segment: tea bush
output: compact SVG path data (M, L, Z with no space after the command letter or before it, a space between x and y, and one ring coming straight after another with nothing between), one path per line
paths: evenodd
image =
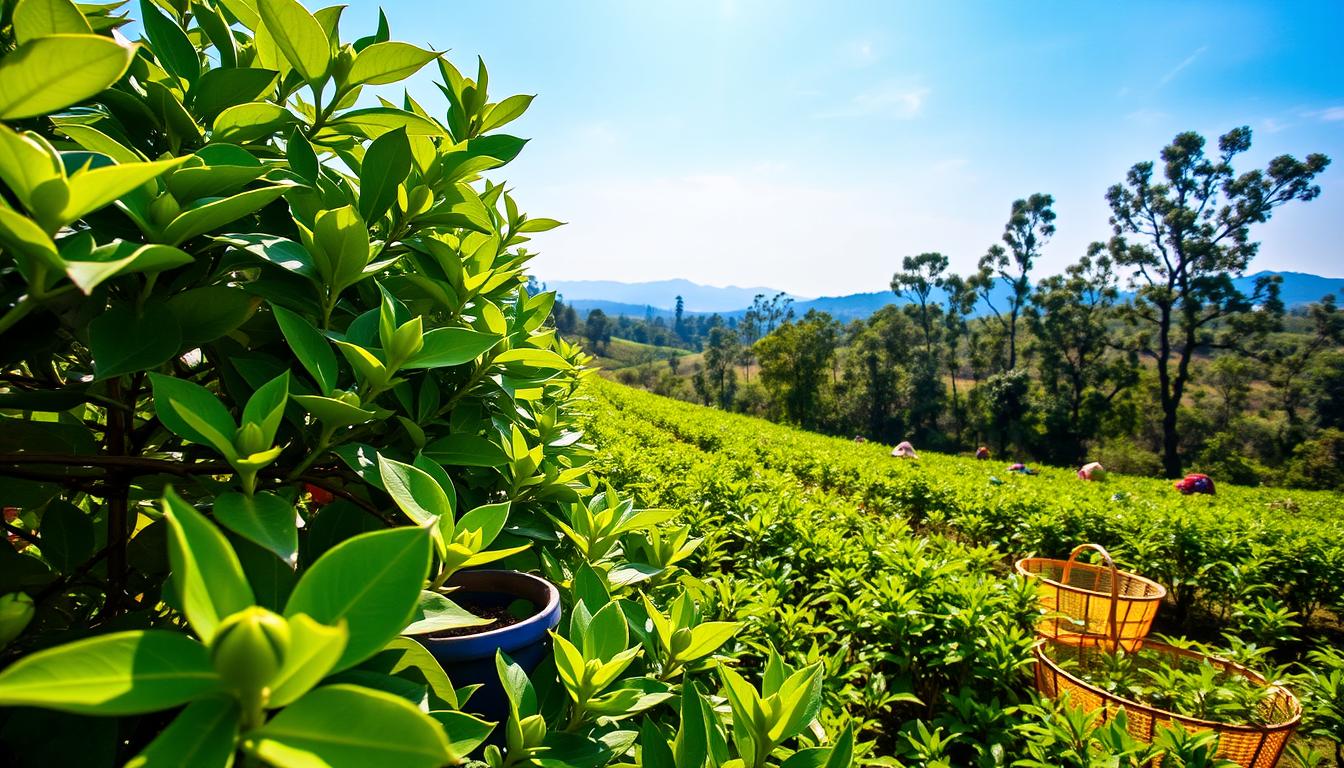
M1181 497L1168 484L1119 478L1090 484L1057 470L1015 479L996 464L922 454L918 465L888 457L889 447L855 444L672 400L596 379L582 388L592 399L590 426L603 472L646 503L683 509L693 536L704 540L684 565L716 617L743 622L735 652L757 664L773 647L796 661L824 660L828 671L822 722L857 729L861 763L906 765L1141 766L1163 755L1163 765L1216 764L1208 737L1169 733L1154 746L1135 742L1120 726L1032 696L1030 627L1036 615L1032 586L1009 574L1010 554L1027 554L1035 543L1043 553L1064 556L1077 541L1101 539L1127 557L1147 552L1142 570L1164 562L1207 576L1187 593L1201 610L1226 612L1204 617L1228 634L1209 652L1231 657L1275 679L1287 679L1308 710L1294 750L1303 766L1339 747L1338 661L1323 607L1309 628L1275 596L1303 588L1328 595L1330 571L1320 568L1297 580L1276 582L1268 567L1240 557L1213 564L1180 562L1209 551L1196 533L1173 534L1189 523L1247 541L1249 551L1284 559L1306 555L1308 545L1330 552L1339 523L1324 493L1291 496L1304 519L1257 517L1255 507L1282 508L1282 498L1240 488L1214 499ZM1246 693L1216 679L1200 696L1231 697ZM1007 526L1014 513L1031 526ZM1145 536L1165 545L1140 549ZM1185 671L1158 667L1170 680Z
M499 131L527 110L531 95L491 100L484 62L468 78L437 52L392 40L384 18L372 35L342 39L342 6L309 11L293 0L176 0L138 5L145 39L128 45L117 5L77 5L67 0L0 0L0 496L9 542L0 549L0 754L12 765L279 766L445 765L471 756L492 766L622 764L848 766L853 735L818 725L822 667L768 655L765 667L735 669L722 655L740 624L701 621L704 606L679 584L683 563L698 545L665 511L639 509L595 476L574 400L587 357L545 325L556 297L527 290L528 239L560 223L525 215L504 183L488 178L518 155L526 141ZM472 687L456 688L414 635L482 624L451 600L453 574L488 563L542 572L561 587L565 609L550 655L531 676L504 654L486 663L507 696L506 720L492 724L470 714ZM437 65L448 111L436 116L406 94L394 102L374 92Z

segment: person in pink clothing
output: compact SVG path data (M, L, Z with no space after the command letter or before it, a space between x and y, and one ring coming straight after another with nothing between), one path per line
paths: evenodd
M892 451L891 456L895 457L917 459L917 454L911 443L907 441L902 441Z
M1100 463L1095 461L1086 464L1078 470L1077 475L1080 479L1090 481L1097 481L1104 480L1106 476L1106 470Z
M1209 476L1197 473L1191 473L1174 483L1174 488L1180 491L1183 495L1200 494L1215 495L1213 480Z

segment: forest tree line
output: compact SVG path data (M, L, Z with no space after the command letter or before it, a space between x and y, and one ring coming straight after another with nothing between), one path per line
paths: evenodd
M761 298L742 320L698 316L692 336L680 312L663 342L704 348L693 370L680 371L676 361L626 374L649 388L731 410L754 413L819 431L960 452L984 444L1003 457L1067 465L1098 459L1114 470L1175 477L1188 470L1204 471L1231 482L1344 488L1344 319L1332 295L1289 312L1278 297L1278 277L1260 279L1248 294L1237 289L1232 280L1246 272L1258 248L1252 231L1282 205L1313 200L1321 191L1314 178L1331 162L1324 155L1278 156L1264 168L1236 174L1232 160L1250 148L1251 131L1240 127L1221 137L1214 152L1197 133L1181 133L1161 152L1161 163L1139 162L1106 193L1112 232L1060 274L1037 278L1034 267L1055 230L1054 198L1044 193L1014 201L1000 243L990 246L971 275L953 274L946 255L934 252L905 256L891 281L891 290L906 301L845 325L822 312L793 317L787 297ZM600 350L603 338L656 334L662 319L620 320L590 314L582 329Z

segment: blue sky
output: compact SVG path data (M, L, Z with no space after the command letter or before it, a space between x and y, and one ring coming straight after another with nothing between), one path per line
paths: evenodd
M1012 200L1039 191L1055 195L1059 230L1038 267L1043 274L1059 271L1083 253L1088 242L1110 236L1103 194L1134 162L1153 158L1178 131L1194 129L1210 138L1241 124L1254 128L1255 144L1239 170L1281 153L1325 152L1337 161L1322 178L1321 199L1283 209L1257 232L1264 245L1252 269L1290 269L1344 277L1344 63L1335 39L1344 25L1344 3L807 3L724 0L717 2L423 2L384 1L394 38L445 49L464 72L482 54L490 68L492 94L537 93L533 109L509 130L533 140L505 175L525 210L571 223L539 238L534 270L541 278L641 280L682 277L709 284L768 285L806 296L884 290L902 256L932 249L949 254L954 270L968 271L1000 234ZM347 36L374 23L377 3L355 0L343 18ZM430 104L442 105L428 70L411 81L412 94Z

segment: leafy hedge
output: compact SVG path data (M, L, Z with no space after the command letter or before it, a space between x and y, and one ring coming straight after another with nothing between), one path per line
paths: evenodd
M1119 727L1033 697L1030 673L1034 591L1009 572L1010 556L1038 550L1062 556L1078 541L1101 539L1146 574L1163 565L1204 579L1187 592L1224 635L1217 651L1288 682L1307 707L1302 732L1293 749L1300 765L1329 765L1326 749L1344 760L1344 712L1339 708L1344 666L1327 622L1303 623L1279 599L1303 600L1294 590L1329 595L1329 559L1338 549L1338 520L1326 494L1293 494L1303 519L1256 514L1255 500L1282 505L1284 500L1239 489L1212 499L1181 497L1165 483L1114 477L1105 484L1086 483L1060 471L1015 479L999 465L922 453L918 465L889 458L889 447L852 443L665 398L594 378L581 389L592 399L590 426L603 472L645 503L681 508L701 546L682 564L701 581L697 590L720 618L742 621L738 651L745 664L760 663L774 647L794 662L823 661L828 673L821 721L831 728L855 727L862 763L916 765L1139 766L1164 753L1162 765L1212 765L1194 756L1211 750L1207 739L1170 734L1153 746L1138 744ZM1200 676L1167 670L1166 684L1210 694ZM1298 580L1277 579L1269 563L1303 557ZM1244 542L1261 560L1214 547L1232 537ZM1216 552L1224 559L1184 562Z
M127 23L115 5L77 5L67 0L0 0L0 495L9 542L0 550L0 751L12 765L366 765L439 766L473 755L493 766L625 764L847 766L853 738L811 726L820 705L821 665L790 666L772 655L758 684L720 660L739 624L703 621L677 566L697 547L666 511L637 509L595 475L574 406L586 356L545 326L555 295L527 290L528 238L560 223L523 214L504 184L485 177L518 156L526 141L497 131L526 111L531 95L491 100L484 63L468 78L438 53L392 40L384 18L374 34L342 42L342 6L310 12L293 0L186 0L138 5L145 39L132 46L115 31ZM505 721L486 723L413 635L482 623L451 601L451 576L486 563L542 572L562 588L564 611L551 654L530 677L505 654L488 663L509 696ZM394 103L373 93L436 64L448 112L435 116L407 95Z

